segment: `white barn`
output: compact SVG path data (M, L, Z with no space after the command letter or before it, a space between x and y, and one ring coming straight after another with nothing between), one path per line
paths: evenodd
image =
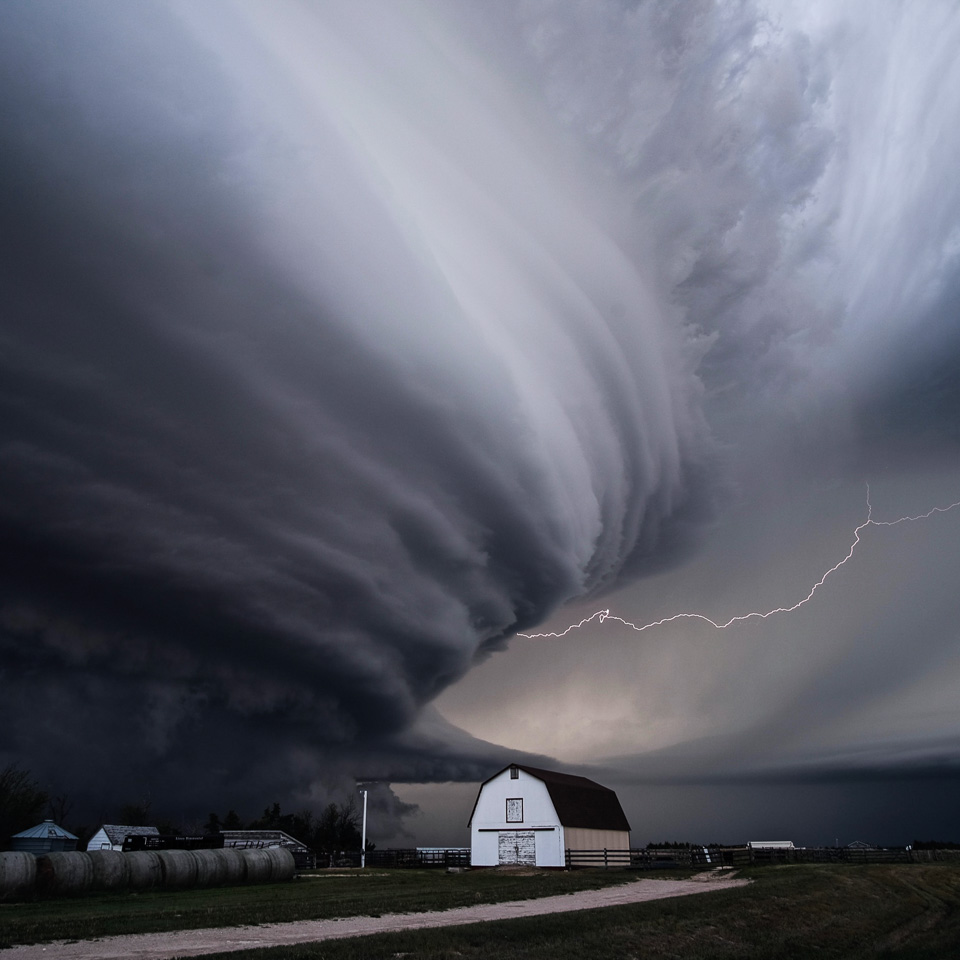
M144 826L114 825L104 824L89 840L86 847L86 851L111 850L121 851L125 837L129 835L142 836L149 836L160 835L157 826Z
M469 823L471 831L471 865L478 866L524 864L546 867L563 867L566 863L565 850L629 849L629 826L615 791L586 778L544 770L514 763L504 768L481 785Z

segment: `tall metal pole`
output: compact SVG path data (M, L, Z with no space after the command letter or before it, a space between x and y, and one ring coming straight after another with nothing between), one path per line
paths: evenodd
M363 788L363 807L362 830L361 862L360 867L365 869L366 828L367 822L367 790Z

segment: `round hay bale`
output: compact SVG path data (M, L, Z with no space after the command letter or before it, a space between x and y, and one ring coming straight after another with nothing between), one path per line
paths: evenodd
M36 858L32 853L19 851L12 852L0 852L0 899L4 899L27 895L33 892L36 879Z
M267 849L244 849L240 851L245 863L246 869L245 878L247 883L255 884L260 883L266 883L271 881L273 871L272 862Z
M50 852L37 858L37 890L43 894L54 896L79 894L89 890L93 882L93 865L88 853L79 851Z
M197 861L193 851L172 849L157 851L161 863L162 881L163 887L169 889L194 887L197 882Z
M222 883L227 884L243 883L246 878L246 863L241 851L234 848L224 848L213 852L221 855L224 871Z
M123 854L126 861L127 882L130 888L134 890L144 890L160 886L162 879L162 871L158 853L154 851L134 851Z
M210 887L224 885L227 865L221 849L200 849L193 851L197 869L196 882L197 887Z
M271 864L271 880L275 882L286 882L293 879L296 867L294 857L291 851L283 847L269 847L265 852L268 854Z
M93 870L93 877L92 888L99 890L114 890L123 889L128 884L128 865L126 856L122 852L113 850L94 850L87 853L91 861Z

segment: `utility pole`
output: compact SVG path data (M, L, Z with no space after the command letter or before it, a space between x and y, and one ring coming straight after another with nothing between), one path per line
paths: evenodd
M367 789L363 787L363 806L362 829L361 861L360 865L362 869L365 868L366 829L367 823Z

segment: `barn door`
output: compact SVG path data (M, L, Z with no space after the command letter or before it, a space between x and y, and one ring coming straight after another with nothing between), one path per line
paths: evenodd
M519 864L532 866L536 865L535 835L533 831L501 831L499 835L499 865L515 865Z

